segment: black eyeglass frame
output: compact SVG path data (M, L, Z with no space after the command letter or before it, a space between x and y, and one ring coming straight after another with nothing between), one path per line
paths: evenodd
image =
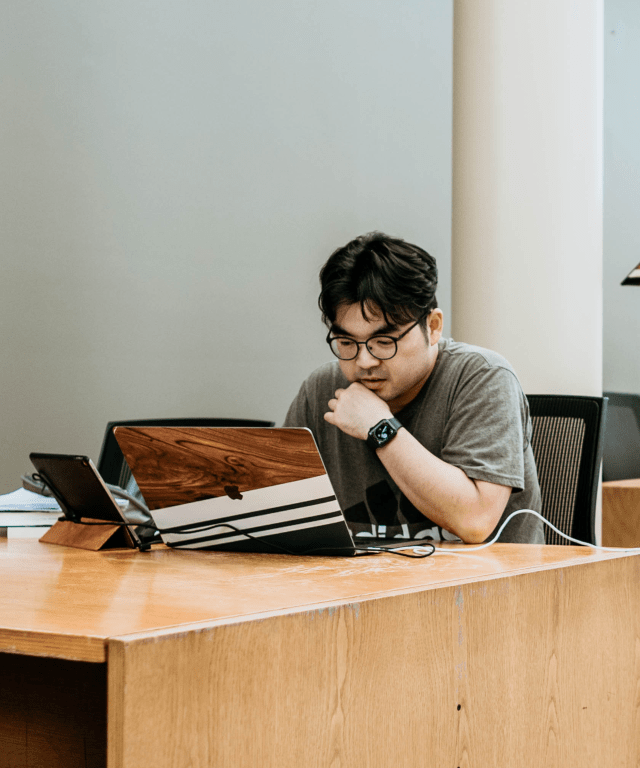
M328 332L326 340L332 352L339 360L348 361L356 359L359 354L361 345L365 345L369 353L375 358L379 360L388 360L393 358L397 354L398 348L398 342L417 326L434 310L430 309L423 314L408 328L397 337L384 334L376 334L363 341L357 341L349 337L338 335L333 337L331 331ZM372 351L368 344L374 339L383 339L393 341L395 346L393 353L387 357L381 358ZM338 339L345 339L356 345L356 350L354 356L346 358L339 356L332 346L332 342Z

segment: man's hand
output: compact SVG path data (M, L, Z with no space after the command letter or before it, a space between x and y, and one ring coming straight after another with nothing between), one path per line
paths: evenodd
M324 419L331 424L336 426L348 435L359 439L366 440L370 429L383 419L392 417L392 413L385 401L359 382L355 382L345 389L337 389L334 397L327 403L330 410L324 414Z

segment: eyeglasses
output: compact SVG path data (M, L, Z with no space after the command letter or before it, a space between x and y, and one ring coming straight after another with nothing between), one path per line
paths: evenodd
M372 356L380 360L387 360L392 358L396 355L398 350L397 343L420 323L430 312L426 312L414 323L397 337L385 335L375 335L362 342L343 336L331 336L331 330L328 334L326 340L335 356L341 360L353 360L359 355L360 345L364 345Z

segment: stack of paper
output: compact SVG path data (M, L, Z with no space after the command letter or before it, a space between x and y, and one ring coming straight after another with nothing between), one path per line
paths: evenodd
M51 497L45 497L22 488L13 492L0 496L0 529L6 529L6 535L12 537L16 536L21 537L41 536L45 531L53 525L60 516L61 510L56 500Z
M6 529L5 535L12 537L34 536L39 537L56 522L61 513L60 507L55 499L37 494L22 488L13 492L0 496L0 529Z
M43 496L22 488L0 496L0 525L1 535L14 536L37 536L42 534L55 523L62 513L58 502L52 497ZM122 508L126 508L128 504L127 499L115 498L116 503Z
M22 512L43 511L55 511L60 512L60 507L57 502L53 497L46 497L27 490L23 488L18 488L20 489L4 495L0 495L0 511Z

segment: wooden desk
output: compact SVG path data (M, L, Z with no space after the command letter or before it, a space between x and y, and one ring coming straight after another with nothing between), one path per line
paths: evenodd
M351 559L176 552L161 548L148 553L117 551L93 553L11 538L0 543L0 766L108 766L112 768L239 768L507 767L636 766L640 749L640 558L617 553L595 554L584 548L504 544L468 558L440 556L421 561L382 555Z
M604 546L627 547L640 547L640 479L629 479L604 482L602 486L602 533Z

